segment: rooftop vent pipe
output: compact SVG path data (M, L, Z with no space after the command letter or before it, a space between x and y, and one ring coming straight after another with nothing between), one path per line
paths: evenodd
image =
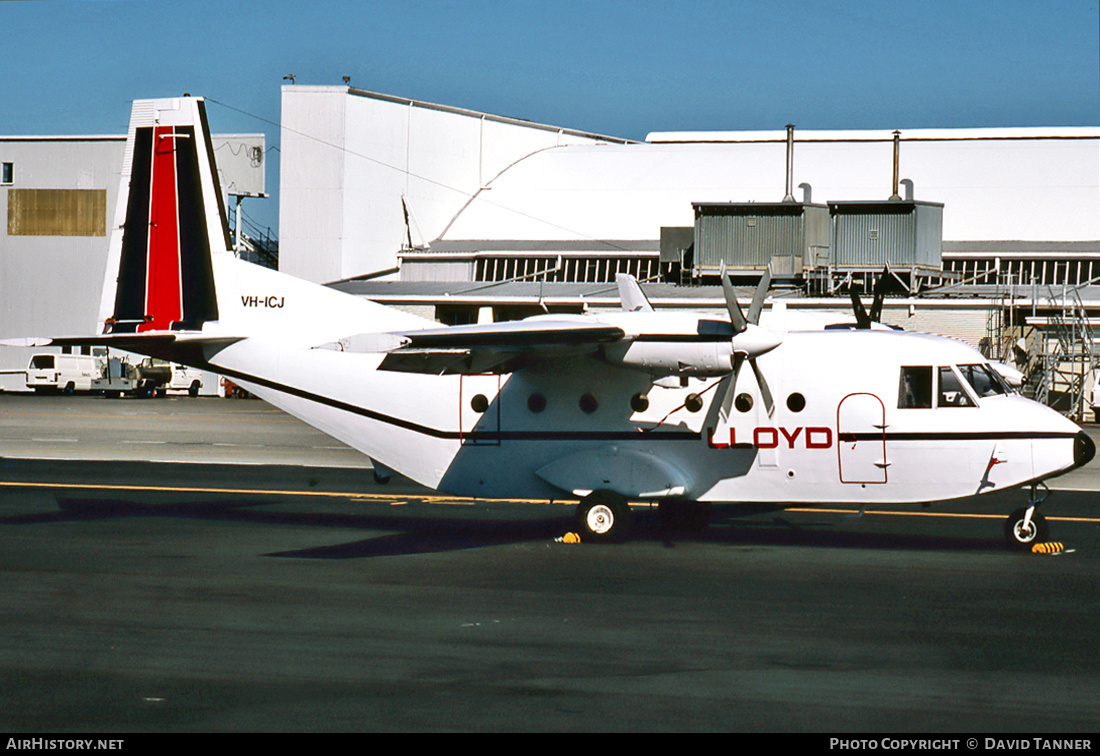
M786 124L787 136L786 163L786 174L785 195L782 202L791 203L795 202L792 186L793 182L793 148L794 140L793 133L795 128L794 124Z
M900 154L900 131L896 130L893 133L893 177L892 186L893 192L889 199L892 201L900 201L901 197L899 194L899 176Z

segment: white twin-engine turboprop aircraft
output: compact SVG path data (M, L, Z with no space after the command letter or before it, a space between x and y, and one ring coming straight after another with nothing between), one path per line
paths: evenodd
M628 501L668 502L670 510L696 503L922 504L1031 484L1032 499L1007 520L1009 542L1023 547L1047 535L1034 492L1043 480L1083 465L1093 457L1094 445L1078 427L1051 409L1017 395L979 352L955 340L870 326L865 313L854 327L795 330L790 321L762 311L766 280L744 315L724 275L728 315L655 312L632 277L619 277L623 311L589 316L544 315L522 321L449 327L236 260L231 252L202 98L134 102L98 336L33 340L37 345L105 345L211 370L231 378L267 401L371 457L380 479L396 471L421 484L454 495L484 498L580 498L577 521L584 540L621 537L629 521Z

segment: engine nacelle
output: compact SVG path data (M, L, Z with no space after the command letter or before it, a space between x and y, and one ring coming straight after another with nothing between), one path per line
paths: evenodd
M652 341L635 341L628 344L609 346L605 351L607 362L657 375L674 375L696 377L710 377L728 374L731 370L731 346L730 341L687 343Z
M621 343L606 346L604 353L608 362L658 375L673 375L697 377L711 377L725 375L732 371L734 354L747 358L755 358L777 347L783 341L780 335L772 331L750 324L743 331L731 336L722 335L710 336L700 327L694 334L641 334Z

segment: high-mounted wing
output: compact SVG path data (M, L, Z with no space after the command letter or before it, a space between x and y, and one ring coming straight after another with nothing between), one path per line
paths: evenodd
M570 357L594 352L599 346L621 341L626 335L622 328L586 316L538 316L524 320L420 330L391 334L365 334L348 338L325 347L343 351L387 352L379 368L385 370L436 374L458 374L507 373L533 361ZM619 274L617 283L624 312L653 312L653 308L633 277Z
M472 346L511 347L540 347L605 343L620 340L625 332L620 328L586 318L582 320L567 320L545 319L540 316L523 320L460 326L412 331L402 334L411 347L441 347Z
M617 280L624 311L597 316L543 315L516 321L351 336L321 347L339 351L384 354L379 369L432 374L460 374L509 373L529 365L590 354L616 366L645 371L654 376L714 376L734 372L746 358L758 374L755 358L778 346L782 338L756 324L770 278L763 278L746 320L740 309L729 280L722 276L731 321L726 322L701 313L665 314L655 312L634 278L620 275Z
M345 351L387 351L379 369L407 372L450 374L506 373L534 361L581 355L593 352L601 345L620 341L626 333L621 329L590 318L564 319L557 317L538 316L526 320L419 330L385 335L395 342L395 347L383 350L378 349L378 339L353 337L341 341L333 347Z

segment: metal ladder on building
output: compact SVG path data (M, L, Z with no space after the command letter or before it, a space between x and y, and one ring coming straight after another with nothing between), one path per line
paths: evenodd
M1039 352L1034 355L1037 372L1035 383L1034 398L1060 411L1078 421L1082 420L1090 403L1087 395L1097 363L1093 348L1093 330L1077 286L1062 285L1060 292L1053 286L1045 287L1049 317L1041 338L1035 340L1033 349Z
M981 350L988 359L1004 362L1010 364L1014 361L1013 350L1016 340L1013 313L1018 288L1013 284L1011 274L1004 277L998 274L994 298L995 305L988 312L986 327L986 336L980 344Z

